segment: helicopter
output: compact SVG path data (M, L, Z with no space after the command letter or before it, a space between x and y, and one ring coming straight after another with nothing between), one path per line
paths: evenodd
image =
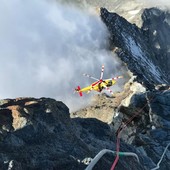
M77 86L76 90L75 88L75 92L78 92L81 97L83 96L83 92L89 93L93 90L94 91L100 92L101 94L102 90L106 90L113 95L113 93L111 89L109 87L114 85L116 83L117 79L122 78L123 78L123 76L119 76L112 78L107 79L103 79L104 69L104 65L102 65L100 79L95 78L88 74L82 74L85 76L94 80L96 80L95 82L88 86L83 88L80 88L80 86Z

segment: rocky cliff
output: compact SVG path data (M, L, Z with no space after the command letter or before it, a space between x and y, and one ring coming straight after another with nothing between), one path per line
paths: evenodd
M0 101L0 165L0 169L15 169L19 170L24 169L61 169L65 170L76 169L85 169L89 160L95 156L100 150L105 148L114 150L115 144L115 136L107 124L93 118L78 118L70 119L69 109L61 102L53 100L55 99L43 98L38 99L32 98L19 98L17 99L8 99ZM109 169L114 158L113 155L107 155L107 157L102 159L95 167L94 169L103 169L105 168ZM133 157L130 161L136 161L130 166L134 169L142 169L140 164ZM125 160L120 161L119 167L124 169L126 166ZM123 150L128 151L126 143L122 143ZM128 148L134 149L130 144Z
M136 116L134 120L128 124L127 128L122 133L121 138L122 138L120 147L122 152L132 152L138 155L140 162L136 162L136 158L130 157L121 157L116 169L132 169L136 170L149 169L155 167L161 156L165 147L169 141L170 116L168 111L170 106L169 100L170 94L169 89L163 93L160 91L146 93L144 88L139 84L130 82L125 85L125 89L120 93L115 93L115 98L109 98L105 95L95 96L95 103L88 109L77 112L71 114L73 118L70 118L69 110L62 102L47 98L42 98L38 99L32 98L28 98L8 99L0 101L0 140L0 169L62 169L85 169L95 155L103 149L109 149L114 151L116 147L116 132L121 123L127 120L142 108L142 112ZM115 159L115 155L107 154L95 165L94 169L110 169L111 165ZM168 169L170 165L170 152L168 151L165 156L161 165L161 169ZM90 115L85 114L90 110ZM104 114L99 118L100 113ZM95 114L98 110L99 115ZM152 101L148 101L150 97ZM103 115L107 115L105 118Z
M133 147L128 149L129 152L133 152L137 154L141 162L142 168L148 170L154 168L160 159L166 146L170 143L170 136L169 131L170 123L169 119L170 113L170 104L169 100L170 94L170 90L163 87L158 90L152 91L148 91L140 84L131 79L128 83L126 83L122 92L114 94L114 98L109 98L104 95L96 96L94 100L94 105L88 107L82 110L76 112L72 114L72 117L80 117L85 118L89 117L98 119L108 123L110 127L113 134L117 134L117 131L121 125L125 124L129 122L125 128L122 131L120 136L122 140L121 142L128 144ZM170 151L167 151L161 164L160 169L164 170L169 169L170 163ZM126 147L120 146L120 151L125 151L129 146L127 145ZM133 168L129 162L126 162L127 166L131 169ZM138 169L138 166L135 168ZM117 168L118 169L123 167Z
M156 8L147 9L142 13L143 24L141 28L138 27L134 24L130 23L122 17L115 13L108 12L106 8L101 8L101 18L106 25L110 33L110 48L114 50L135 76L137 78L131 80L125 85L124 90L120 93L115 94L114 98L109 98L105 96L99 96L95 98L95 105L74 113L72 116L87 117L93 117L108 123L114 132L115 133L122 124L129 122L127 126L123 130L121 134L121 138L126 143L130 144L134 147L140 158L140 160L144 159L143 169L152 169L160 160L164 150L169 143L170 145L169 130L170 121L169 123L170 105L169 98L170 93L169 86L169 72L168 68L169 58L169 41L167 37L169 36L169 12L164 12ZM160 169L164 170L170 168L170 152L167 150L163 160L162 158ZM141 157L145 155L145 158ZM130 167L130 164L126 165Z
M128 67L137 77L138 82L142 83L149 89L153 89L156 85L165 83L167 85L170 81L168 75L167 67L159 63L169 63L169 57L162 57L167 55L167 47L168 43L165 42L165 47L162 42L165 37L166 40L166 35L169 35L169 27L166 23L161 30L157 25L157 28L154 24L150 24L151 20L155 23L158 19L152 20L151 18L155 16L155 12L160 10L152 9L148 10L151 12L144 11L143 17L145 21L142 29L139 28L134 24L129 23L127 20L115 13L109 13L106 8L101 8L101 17L103 21L106 25L110 33L110 37L111 47L116 49L118 55L128 66ZM163 47L159 48L151 41L158 41L159 38L159 44L162 44ZM158 35L149 36L154 32ZM159 15L163 15L161 11ZM145 13L150 13L150 16ZM161 25L161 21L164 22L162 19L160 22ZM159 50L155 50L156 47ZM164 52L162 55L161 51ZM161 56L158 55L161 53ZM159 14L159 12L156 13Z
M120 151L125 152L133 152L138 156L139 162L133 157L121 156L115 169L148 170L154 168L160 160L165 148L170 142L170 96L168 71L169 55L169 42L167 33L169 29L168 13L155 9L149 9L145 10L142 16L143 20L143 25L140 29L135 25L130 23L122 17L115 13L109 13L105 8L101 8L101 17L110 32L110 39L111 49L114 49L118 55L133 73L136 77L137 83L133 78L125 84L124 88L121 92L115 93L113 97L102 95L95 96L92 105L74 113L69 113L69 109L63 102L48 98L42 98L38 99L32 98L21 98L0 100L0 169L15 169L19 170L26 169L59 169L63 170L78 169L85 169L97 153L103 149L116 150L116 138L118 128L133 117L133 118L121 132ZM112 154L107 154L100 159L93 169L110 169L110 168L116 156ZM161 170L168 170L170 166L170 148L166 152L159 166ZM160 28L158 23L162 23L163 27Z

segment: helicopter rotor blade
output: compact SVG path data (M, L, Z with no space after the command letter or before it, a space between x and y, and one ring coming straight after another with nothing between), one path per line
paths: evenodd
M104 65L102 65L101 73L100 78L100 80L102 80L104 72Z
M105 90L106 90L113 95L113 91L108 87L107 86L103 86Z
M123 78L123 76L118 76L113 78L112 79L112 80L116 80L120 78Z
M116 80L120 78L123 78L123 76L118 76L114 77L107 80Z
M99 81L100 80L96 78L91 76L92 75L86 74L84 72L83 76L90 78L94 80L95 80Z

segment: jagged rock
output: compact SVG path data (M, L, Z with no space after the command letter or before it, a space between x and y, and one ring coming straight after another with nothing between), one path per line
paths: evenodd
M162 118L166 119L166 120L170 121L170 96L169 90L167 91L161 91L159 92L155 95L154 96L153 101L151 103L152 112L157 115L161 117Z
M156 91L144 93L133 95L130 105L127 107L121 105L118 109L119 114L113 121L115 131L119 125L128 122L127 127L123 130L121 134L121 138L128 143L130 143L137 147L137 150L139 147L139 152L144 152L155 164L159 161L164 150L168 143L170 143L169 132L169 106L170 102L169 98L170 92L169 90L165 91ZM165 157L161 167L162 170L170 168L170 162L168 157ZM129 121L133 116L134 118L129 122ZM120 123L117 125L117 121ZM169 151L166 152L169 154Z
M145 35L143 30L139 28L135 25L130 23L122 17L115 13L111 13L106 10L108 9L102 8L101 9L101 17L103 21L106 25L110 33L111 46L118 47L118 48L119 49L115 51L117 52L119 57L128 65L128 67L137 77L138 82L144 84L147 89L154 89L156 85L163 84L167 84L170 82L165 73L166 71L161 68L158 63L162 61L159 60L159 57L157 61L155 59L155 54L150 45L148 42L148 37L146 36Z
M1 169L5 169L7 161L10 167L11 160L13 160L13 163L11 163L12 169L51 169L55 168L64 169L70 169L72 166L76 169L80 169L84 167L82 163L77 161L74 157L78 157L80 156L87 155L91 152L86 145L86 144L77 138L72 130L73 128L72 123L69 117L69 111L67 107L61 102L57 102L52 99L40 98L42 99L26 98L21 98L17 99L11 100L6 100L1 102L1 110L0 114L1 126L1 140L0 144L1 152L4 154L0 161L1 163ZM8 125L10 127L5 134L2 126L7 126L7 120L9 120Z
M140 157L144 162L144 168L149 169L155 167L161 156L169 140L169 122L162 113L170 113L166 111L169 109L169 97L170 91L154 91L150 92L145 90L141 84L133 82L133 78L132 80L125 84L123 91L114 95L114 98L108 98L107 96L101 95L96 96L95 103L88 108L85 108L91 110L91 114L95 115L95 109L99 107L99 115L105 115L107 119L107 117L109 116L105 114L105 107L109 107L111 103L113 107L110 111L114 112L114 116L110 114L110 119L113 119L110 126L114 133L117 131L120 126L125 122L129 122L125 129L121 133L121 138L125 142L134 146L137 152ZM99 143L91 143L89 140L90 137L87 136L87 132L81 131L80 130L79 134L86 134L81 136L85 139L82 139L90 144L92 148L97 146ZM169 158L165 156L164 165L159 168L163 170L169 168ZM83 109L77 112L76 111L76 116L85 117L87 110ZM88 130L90 123L88 122L85 129ZM126 106L122 100L128 101ZM100 117L103 122L107 120L104 118ZM162 110L162 104L165 107ZM103 130L106 128L101 126ZM133 116L133 118L130 122L129 121ZM101 137L102 141L105 139ZM96 124L94 128L98 126ZM166 153L169 154L169 151Z
M170 53L169 49L170 45L170 15L169 11L163 11L157 8L152 8L148 9L145 9L141 17L142 17L143 23L142 29L146 32L146 36L150 45L152 52L153 50L155 55L153 59L154 59L157 66L158 64L160 68L166 76L166 78L169 82L170 80L170 73L169 69L170 61Z
M129 69L137 76L137 81L142 83L148 89L153 90L156 85L157 92L135 93L124 100L125 102L117 108L118 116L112 121L113 129L115 130L122 124L129 121L133 117L121 134L121 138L128 143L130 143L139 148L139 152L143 153L152 160L155 164L159 161L162 154L166 146L170 142L169 135L169 95L170 93L168 83L170 82L169 77L169 61L168 54L169 56L168 47L169 41L167 37L169 36L169 14L161 11L158 9L146 9L142 17L144 21L142 29L139 28L127 22L126 20L115 13L110 13L105 9L101 7L101 17L108 28L110 33L112 46L118 47L116 51L121 59L127 64ZM164 170L170 167L169 159L165 157L160 169ZM167 38L165 44L163 41ZM162 22L163 26L159 27Z
M116 140L115 135L108 125L96 119L83 119L77 118L71 119L68 108L61 102L46 98L34 99L36 98L20 98L16 99L11 99L0 101L1 104L0 109L0 118L1 122L0 130L1 134L0 149L0 169L15 169L19 170L24 169L59 169L63 170L78 169L85 169L88 163L84 160L93 158L99 151L105 148L114 150ZM113 155L105 155L96 165L93 169L101 169L110 168L114 158ZM135 161L136 162L130 165L131 169L143 170L142 165ZM135 152L135 150L132 146L128 146L122 142L122 149L125 151L131 150ZM123 158L119 163L118 168L125 169L127 165ZM135 158L129 158L132 163ZM4 128L5 126L9 128Z
M146 88L144 87L139 83L135 81L134 82L135 77L131 77L131 79L125 84L124 89L126 88L128 92L129 91L131 92L126 98L121 101L121 105L124 106L128 107L130 105L132 96L135 94L142 93L146 92Z

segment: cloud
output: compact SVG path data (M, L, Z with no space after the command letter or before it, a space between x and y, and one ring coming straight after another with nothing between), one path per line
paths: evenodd
M168 0L155 0L157 1L153 0L146 0L140 1L142 0L138 0L136 1L141 3L141 2L147 7L168 7L169 9L170 5L170 1Z
M2 0L0 7L0 21L1 25L0 30L0 55L1 59L0 66L0 75L1 79L0 86L0 98L30 97L50 97L64 102L73 110L81 107L89 101L86 97L80 99L78 95L73 93L73 89L78 85L82 87L94 82L82 76L83 73L88 73L98 78L100 77L101 64L105 64L105 78L122 74L125 71L120 69L121 64L117 58L111 52L107 50L107 43L108 33L106 28L98 16L91 12L87 9L83 10L73 6L62 5L52 1L48 2L44 0L31 0L27 1L19 0L13 0L12 2L8 0Z

